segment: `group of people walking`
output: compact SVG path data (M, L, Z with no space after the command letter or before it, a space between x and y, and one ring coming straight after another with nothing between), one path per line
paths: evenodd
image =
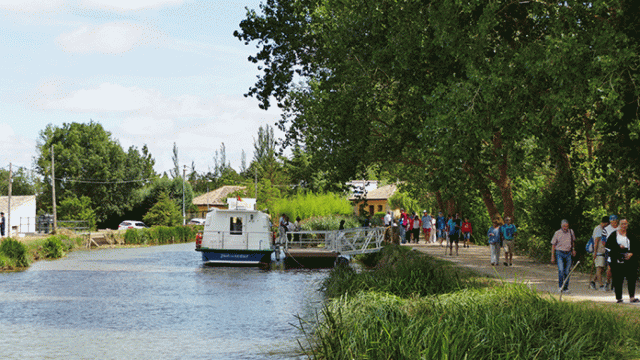
M638 276L638 269L640 249L640 240L628 231L628 222L626 218L619 219L617 215L603 216L592 232L593 246L591 250L595 270L590 279L589 287L594 290L609 291L613 288L617 303L623 303L622 295L624 280L627 279L627 287L630 303L636 303L640 302L635 296L636 283ZM560 229L556 231L551 241L551 263L557 263L558 269L558 292L569 293L569 279L572 263L572 257L576 256L575 242L576 237L567 220L562 220Z
M459 214L445 218L440 211L435 219L427 210L423 211L422 218L415 213L408 214L404 209L401 209L399 219L394 220L392 212L388 211L384 218L384 222L385 226L397 226L399 231L400 241L402 244L409 243L419 243L420 230L422 230L426 244L439 242L442 247L443 243L446 239L446 245L449 249L449 254L453 256L454 243L455 245L455 252L458 256L459 243L462 242L464 247L469 247L473 228L468 218L460 219Z
M623 284L626 277L629 297L631 303L636 303L640 301L635 295L636 282L638 277L638 269L640 246L638 238L628 232L628 220L624 218L619 219L615 214L603 217L592 233L593 245L593 258L595 271L590 280L590 289L607 291L613 288L618 304L623 302L622 296ZM606 276L606 285L602 278Z
M511 223L511 217L506 217L503 224L500 218L494 218L492 224L487 233L491 254L491 266L500 266L500 249L504 246L505 257L504 266L513 266L513 254L515 250L515 237L517 234L517 229L515 225Z

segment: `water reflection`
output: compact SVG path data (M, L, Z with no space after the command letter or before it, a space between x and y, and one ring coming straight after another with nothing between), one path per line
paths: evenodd
M218 358L251 359L296 357L298 330L292 325L297 323L296 314L312 319L322 300L317 290L327 270L268 271L252 268L204 267L192 244L177 244L150 248L128 249L112 249L88 252L76 252L61 260L38 262L25 272L0 274L0 346L3 350L3 358Z

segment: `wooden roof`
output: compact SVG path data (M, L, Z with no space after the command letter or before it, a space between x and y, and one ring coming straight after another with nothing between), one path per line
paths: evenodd
M237 191L246 189L246 186L222 186L222 187L199 196L193 199L192 203L197 206L200 205L207 206L205 205L216 206L226 206L229 195Z
M396 191L398 187L394 184L389 184L391 185L386 185L376 189L370 191L362 198L358 198L351 196L348 200L353 201L364 200L365 197L368 200L388 200Z

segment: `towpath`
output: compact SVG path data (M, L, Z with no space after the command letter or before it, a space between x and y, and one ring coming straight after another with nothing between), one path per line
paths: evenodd
M514 256L513 265L508 267L503 265L504 259L504 251L500 255L501 262L499 266L490 266L490 246L479 246L473 245L469 248L459 248L459 255L455 256L455 247L453 251L454 256L449 256L448 248L445 255L445 248L437 244L408 244L404 245L438 258L453 262L458 265L470 268L480 273L510 282L522 282L542 292L558 295L558 289L557 264L543 264L523 256ZM581 273L574 272L570 280L569 294L563 294L563 299L578 301L583 300L589 300L601 302L615 302L615 296L612 291L608 292L593 290L589 289L589 275ZM630 304L625 282L623 297L625 304Z

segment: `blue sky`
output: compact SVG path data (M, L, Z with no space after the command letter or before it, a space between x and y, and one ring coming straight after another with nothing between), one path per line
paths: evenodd
M0 147L0 167L6 168L9 163L30 168L36 155L36 146L40 131L50 124L60 126L64 123L93 121L101 123L124 148L147 145L156 161L156 171L162 172L170 170L173 143L178 144L180 163L190 166L193 160L197 171L202 172L213 166L213 156L224 141L228 160L238 170L242 149L246 151L248 162L253 155L253 140L260 126L274 123L280 118L278 109L260 110L256 99L243 97L259 73L256 66L247 61L247 57L257 51L254 45L246 46L232 35L246 14L245 7L258 10L260 0L69 0L0 0Z

